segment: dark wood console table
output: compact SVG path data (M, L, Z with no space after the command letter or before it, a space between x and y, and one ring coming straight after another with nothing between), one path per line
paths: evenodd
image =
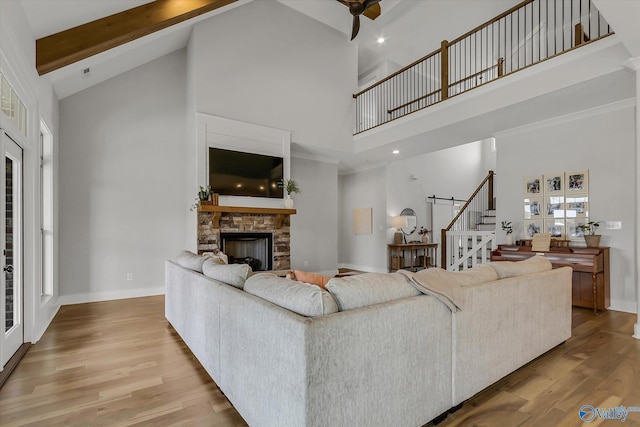
M389 273L401 269L407 269L412 271L437 266L436 260L438 243L408 243L406 244L388 244L389 260ZM406 262L405 252L409 252L408 266ZM422 251L422 255L419 255L419 251Z
M595 313L606 310L610 304L609 247L588 248L566 247L552 247L550 251L544 252L532 252L531 247L525 246L499 245L497 249L491 253L491 261L517 261L526 259L538 254L544 256L551 261L553 268L568 266L573 268L572 287L572 305L580 307L593 308Z

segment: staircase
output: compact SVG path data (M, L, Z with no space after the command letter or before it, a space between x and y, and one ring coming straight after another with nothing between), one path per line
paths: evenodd
M451 271L460 271L490 261L491 250L495 249L496 233L496 223L495 200L493 193L493 184L494 172L490 170L488 174L446 229L441 230L442 254L442 267Z

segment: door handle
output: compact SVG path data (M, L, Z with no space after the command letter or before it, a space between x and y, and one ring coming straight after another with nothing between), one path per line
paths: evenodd
M15 268L11 265L7 265L3 267L4 272L11 273L13 273L14 269Z

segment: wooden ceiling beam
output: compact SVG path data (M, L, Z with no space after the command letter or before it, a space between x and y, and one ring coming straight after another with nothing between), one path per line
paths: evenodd
M97 54L190 19L200 15L231 4L238 0L158 0L103 18L82 25L36 40L36 67L39 75L45 74Z

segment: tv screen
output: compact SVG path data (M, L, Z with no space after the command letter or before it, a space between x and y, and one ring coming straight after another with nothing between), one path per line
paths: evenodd
M278 186L278 182L283 179L283 158L281 157L241 152L209 147L209 184L213 192L223 195L283 198L283 189Z

